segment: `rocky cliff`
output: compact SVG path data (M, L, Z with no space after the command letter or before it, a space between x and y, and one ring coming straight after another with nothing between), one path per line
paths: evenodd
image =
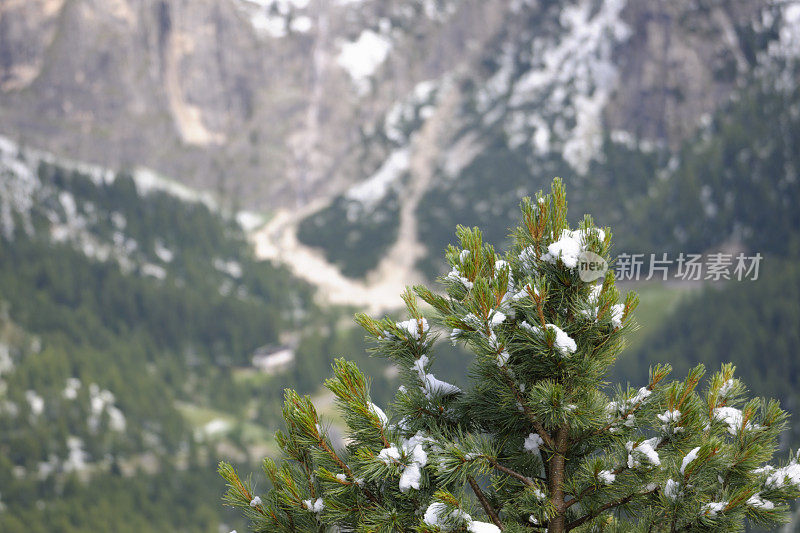
M400 125L405 137L417 131L433 111L404 117L397 114L427 88L449 85L452 113L435 115L452 123L452 137L440 136L443 151L453 142L455 171L461 157L487 149L485 125L499 119L510 144L563 153L576 173L583 173L596 150L599 132L615 130L652 142L676 145L719 105L752 66L757 52L770 38L771 12L765 2L696 0L657 1L433 0L6 0L0 4L0 131L24 143L111 167L149 166L193 185L217 191L232 202L267 210L333 196L374 174L391 154L393 140L385 125Z

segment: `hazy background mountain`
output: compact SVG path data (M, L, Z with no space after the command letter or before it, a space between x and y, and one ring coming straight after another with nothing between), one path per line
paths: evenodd
M533 194L557 175L565 179L574 221L587 211L614 228L617 252L659 253L739 251L764 255L759 282L631 284L642 295L641 324L614 379L642 381L651 362L670 360L681 373L691 364L733 360L755 393L777 396L796 414L798 402L800 207L800 2L779 0L573 0L0 0L0 531L244 530L219 504L215 461L253 462L275 449L271 438L285 385L314 395L331 417L330 401L317 389L336 355L357 359L374 378L379 402L390 400L395 372L366 357L364 341L349 319L353 311L395 312L404 285L433 279L446 269L441 256L457 224L482 225L488 238L502 246L521 196ZM445 345L443 375L458 381L467 365L459 352ZM797 446L797 428L783 444Z
M677 148L731 93L758 62L758 56L776 41L783 22L782 9L759 1L598 2L429 0L270 0L174 1L8 0L3 3L0 39L0 115L5 133L37 147L114 168L145 165L192 185L217 191L252 208L269 209L325 197L367 177L439 107L448 107L446 132L436 142L441 153L459 146L461 155L447 169L456 176L477 152L487 149L485 131L500 128L510 149L526 146L531 157L563 152L573 173L583 174L599 150L603 130L624 132L634 140ZM420 117L397 106L427 98L432 105Z

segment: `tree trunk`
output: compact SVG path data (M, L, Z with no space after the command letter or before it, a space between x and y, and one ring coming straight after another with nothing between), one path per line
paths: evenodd
M567 447L567 427L562 427L557 431L556 438L556 447L550 461L549 474L550 472L549 481L552 503L556 510L556 515L549 521L548 533L566 533L566 519L565 515L566 509L564 494L565 462L565 454Z

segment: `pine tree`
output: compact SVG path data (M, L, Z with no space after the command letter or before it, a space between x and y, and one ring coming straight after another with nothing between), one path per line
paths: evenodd
M750 399L731 365L725 365L702 384L704 367L693 368L685 379L668 382L669 365L652 367L649 382L640 388L611 387L603 379L623 348L626 333L634 327L632 315L638 299L632 292L622 301L611 270L598 282L583 282L577 265L582 252L590 251L610 260L611 232L596 227L587 215L576 230L568 229L566 197L561 181L554 180L551 194L521 201L522 222L513 232L513 246L504 256L483 242L480 230L458 227L459 248L451 246L445 254L453 270L443 279L443 295L418 285L403 295L410 318L402 322L359 315L355 318L375 342L375 354L387 358L400 369L402 384L387 415L371 401L368 380L351 361L337 360L326 386L334 394L348 428L345 447L337 447L309 398L287 389L283 414L287 429L276 437L286 459L279 465L266 458L262 466L273 488L257 497L250 481L243 481L227 463L219 468L228 485L226 503L243 509L256 531L312 532L321 531L398 532L641 531L742 531L745 519L768 526L785 520L789 503L800 495L800 464L797 456L781 467L769 465L787 418L775 400ZM468 388L438 380L431 371L437 337L432 324L474 352ZM428 304L430 317L424 317L418 298Z

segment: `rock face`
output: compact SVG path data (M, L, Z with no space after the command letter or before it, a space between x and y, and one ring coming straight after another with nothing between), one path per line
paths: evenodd
M420 81L453 82L467 95L469 87L486 87L489 99L501 97L490 90L511 90L514 84L504 83L503 61L541 64L528 81L534 89L548 83L549 105L559 106L558 93L577 91L559 127L591 132L597 128L623 130L643 139L675 145L697 126L699 118L720 103L752 62L752 27L761 23L763 5L749 0L722 3L684 0L645 2L579 0L569 4L543 0L6 0L0 4L0 133L70 157L113 167L149 166L194 186L212 189L235 204L265 209L299 205L337 194L373 173L390 154L385 125L393 108L412 97ZM470 128L473 98L464 95L460 117L453 118L454 127ZM599 47L590 64L569 62L585 46ZM566 74L547 62L554 49L564 53L560 61L577 69ZM551 138L534 125L519 133L542 145ZM581 87L582 69L596 69L589 78L604 84ZM475 140L452 149L471 149L480 144L480 132ZM570 149L578 156L585 150L580 139ZM406 123L405 135L411 135L421 124Z
M754 24L760 25L762 5L759 1L709 2L707 7L698 10L696 2L659 0L654 2L631 2L622 16L632 30L631 36L616 54L621 80L620 86L608 109L609 125L614 129L622 129L649 140L664 140L674 146L695 130L699 117L714 110L729 94L738 79L753 66L754 58L747 37Z

